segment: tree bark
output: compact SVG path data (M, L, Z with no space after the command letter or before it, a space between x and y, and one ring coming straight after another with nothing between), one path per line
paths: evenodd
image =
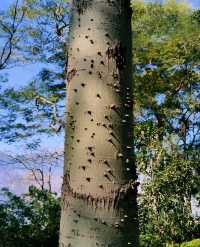
M132 64L131 9L129 0L73 0L70 28L67 82L67 100L64 179L62 189L62 208L60 228L60 247L115 247L138 246L138 228L136 196L138 183L133 158L133 139Z

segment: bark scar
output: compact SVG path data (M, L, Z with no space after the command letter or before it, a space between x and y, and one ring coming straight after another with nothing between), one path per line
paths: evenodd
M122 71L125 67L125 53L124 55L125 51L124 48L122 46L121 42L119 42L113 47L108 47L107 51L106 49L106 53L108 60L108 71L109 69L109 61L110 59L114 59L116 62L116 66L118 70L118 71Z
M91 5L93 0L73 0L73 4L75 8L76 8L79 15L84 14L85 10Z
M87 204L95 208L105 208L110 209L117 208L120 202L123 201L128 201L134 199L137 193L137 187L141 184L137 181L131 180L126 184L119 186L117 189L113 190L107 195L103 197L94 196L89 194L81 193L74 191L70 184L70 177L68 173L64 175L62 189L62 199L61 204L63 209L70 206L70 202L71 198L74 198L85 201Z
M73 77L76 75L77 71L74 67L73 69L68 72L67 75L67 80L68 84L69 84Z

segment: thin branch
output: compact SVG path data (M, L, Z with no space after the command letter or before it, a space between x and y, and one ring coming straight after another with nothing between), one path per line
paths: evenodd
M23 11L22 9L22 14L17 23L18 8L19 2L18 0L17 0L14 7L14 13L12 23L10 28L8 27L1 21L0 24L3 28L9 35L2 49L0 57L0 70L4 69L6 67L9 60L12 54L14 43L15 35L19 27L23 20L25 13L24 9Z
M65 127L65 123L62 119L62 118L59 117L57 108L56 103L55 103L44 97L40 95L38 95L35 97L36 105L38 108L39 104L46 104L51 106L52 107L53 115L52 120L50 124L50 126L54 131L58 132L63 128ZM57 124L60 126L56 127L56 125Z

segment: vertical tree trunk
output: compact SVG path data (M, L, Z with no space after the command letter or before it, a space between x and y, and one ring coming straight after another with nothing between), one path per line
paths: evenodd
M137 209L136 202L137 184L135 167L133 161L133 141L132 92L131 15L130 2L126 0L73 0L70 32L67 83L67 115L64 178L62 190L62 208L60 230L60 247L115 247L138 246Z

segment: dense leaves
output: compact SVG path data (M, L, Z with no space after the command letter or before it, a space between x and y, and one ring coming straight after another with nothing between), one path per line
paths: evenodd
M0 129L1 135L0 140L11 142L21 139L29 138L37 134L51 134L52 130L58 130L63 126L61 116L64 110L65 84L64 80L67 67L67 62L66 58L67 48L68 21L69 17L69 5L68 1L54 1L50 0L44 1L25 1L19 6L18 2L7 11L0 13L1 21L6 23L7 18L11 23L13 18L10 13L11 9L15 9L17 15L23 12L23 18L15 30L15 35L20 37L17 41L17 45L12 47L12 51L5 66L27 64L38 62L38 66L42 66L41 70L34 78L28 85L18 90L10 88L5 82L0 91L0 104L1 110L0 114L2 121L0 121ZM4 37L0 38L0 45L5 43ZM5 80L5 75L1 74L2 80ZM15 52L16 48L18 53Z
M53 247L58 246L59 219L60 215L60 206L59 201L56 195L52 194L45 190L40 190L35 187L31 186L28 193L20 197L12 193L7 189L2 189L1 192L0 215L0 237L1 235L0 244L1 247L36 247Z
M133 58L135 66L134 80L135 92L135 151L138 170L142 181L141 196L139 200L139 205L142 246L160 246L164 243L169 242L180 243L198 236L199 228L199 221L194 219L191 204L194 197L198 197L199 187L199 150L200 132L199 103L200 75L199 71L200 57L200 38L198 16L198 11L193 11L184 3L177 4L176 1L170 0L163 4L155 3L145 3L141 1L133 1Z

